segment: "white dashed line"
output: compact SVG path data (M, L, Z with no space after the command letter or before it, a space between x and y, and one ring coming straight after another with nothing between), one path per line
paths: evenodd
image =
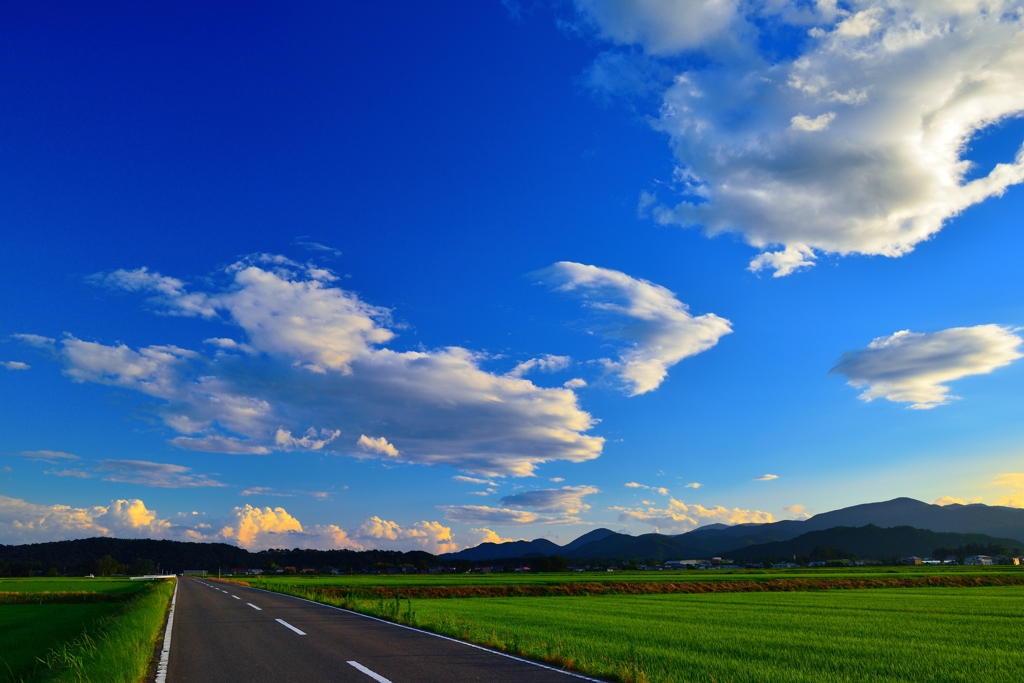
M232 594L231 597L235 599L241 599L237 596Z
M347 663L375 680L379 683L391 683L391 681L367 668L355 661L348 661Z
M247 603L247 605L258 611L262 611L262 609L260 607L256 606L251 603Z
M287 622L279 618L274 621L276 621L299 635L306 635L306 633L293 626Z

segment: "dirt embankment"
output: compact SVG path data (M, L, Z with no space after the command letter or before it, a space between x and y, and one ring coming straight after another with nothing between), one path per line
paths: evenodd
M1024 576L965 577L952 576L874 578L847 578L744 580L581 582L545 585L518 585L412 586L392 587L384 586L352 588L294 585L314 599L321 597L339 599L349 597L395 599L431 599L456 598L579 596L614 595L728 593L745 592L774 592L846 590L881 588L960 587L1024 586Z

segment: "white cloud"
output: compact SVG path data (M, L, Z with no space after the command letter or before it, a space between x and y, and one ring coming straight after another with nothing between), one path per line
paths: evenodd
M474 505L459 505L439 506L444 511L446 520L453 522L472 524L503 526L533 523L542 520L539 515L530 511Z
M712 313L694 317L687 310L687 306L678 300L670 290L647 281L635 279L621 272L573 262L559 262L534 274L538 279L555 287L557 291L572 293L583 298L589 307L599 312L619 319L607 333L608 337L625 339L631 345L620 352L618 361L606 360L606 366L617 372L633 396L653 391L664 381L669 368L683 359L713 347L721 337L732 332L730 322Z
M731 525L745 523L769 523L775 521L771 513L755 510L746 510L738 508L729 509L722 506L710 508L695 504L688 505L671 497L667 508L657 508L648 503L648 507L628 507L616 506L609 509L620 513L619 519L622 523L636 521L650 524L657 531L664 533L681 533L709 523L721 523Z
M281 507L255 507L247 505L235 508L222 523L220 530L215 537L202 540L219 540L223 542L232 542L251 551L277 547L297 547L317 549L328 549L345 548L360 550L364 547L351 538L348 532L335 525L316 525L303 527L300 521Z
M11 337L18 340L27 345L44 350L53 350L56 339L34 334L13 334Z
M737 0L692 0L685 2L659 0L575 0L575 4L583 19L592 24L599 36L619 44L642 44L649 53L657 55L671 54L700 47L723 36L736 16Z
M1018 349L1024 341L1009 329L996 325L980 325L967 328L952 328L931 333L898 332L890 336L875 339L867 347L844 354L830 373L844 375L852 387L867 388L859 397L866 401L882 398L895 402L909 402L914 409L930 409L957 397L950 395L946 383L971 375L987 374L1022 357Z
M512 377L521 377L530 372L537 371L551 373L558 372L567 368L571 365L572 359L567 356L560 356L547 354L539 358L534 358L518 364L507 374Z
M395 457L399 456L401 452L390 443L383 437L372 438L362 434L357 441L357 446L365 451Z
M452 476L453 481L480 485L499 486L494 481L461 475Z
M778 475L772 474L764 474L752 479L755 481L768 481L778 479Z
M582 388L587 386L587 382L581 378L573 378L563 383L563 387L570 389L575 389Z
M226 269L231 282L219 291L190 293L181 281L142 269L116 272L97 278L106 285L153 293L149 303L176 314L212 318L237 326L245 336L245 353L221 353L236 348L217 337L215 358L175 346L149 346L138 349L66 337L59 344L58 354L70 379L132 389L159 400L157 411L165 425L179 434L170 442L181 448L208 452L253 453L300 449L338 453L383 422L388 424L387 442L399 455L371 450L371 454L413 463L444 464L484 476L531 475L538 464L555 460L584 461L599 457L605 439L587 434L596 422L581 409L571 388L542 388L523 378L492 373L480 368L488 358L457 346L427 351L397 351L380 346L393 339L389 310L372 306L333 284L336 278L326 270L298 265L280 257L262 255Z
M560 477L553 477L549 480L555 483L560 483L564 481L564 478Z
M53 476L64 477L70 477L84 479L92 478L93 474L87 471L78 469L65 469L63 470L45 470L44 474Z
M640 484L636 482L629 482L623 485L628 488L642 489L654 491L662 495L669 495L669 490L664 487L654 487ZM696 488L700 486L695 487L687 485L688 488Z
M412 547L436 554L456 551L459 547L452 538L451 529L438 522L421 521L404 528L397 523L373 516L365 519L363 523L352 531L354 537L375 547L386 549L408 549Z
M1 361L0 366L1 366L8 370L14 371L23 370L28 370L32 367L24 362L16 361Z
M590 509L590 505L583 502L583 497L598 493L599 489L592 486L565 486L557 489L545 489L526 491L506 496L500 500L503 505L516 508L530 508L544 512L551 512L566 515L575 515Z
M61 451L47 450L37 450L33 451L23 451L16 454L30 459L48 462L52 464L60 461L79 460L79 456Z
M690 482L685 485L684 488L686 488L699 489L702 485L701 483L697 482Z
M202 474L190 474L191 468L178 465L137 460L107 460L99 460L97 470L104 473L104 481L135 484L155 487L172 488L220 487L225 485Z
M791 118L791 129L811 132L815 132L827 130L830 124L836 117L835 112L828 112L813 118L800 114Z
M753 261L751 269L775 268L778 276L812 264L816 253L903 256L964 210L1024 180L1024 148L1009 148L1002 162L972 178L967 156L973 135L1024 113L1024 15L1017 0L974 0L930 2L919 0L853 0L848 3L769 3L576 0L580 16L597 36L626 47L620 54L642 49L648 58L694 50L701 56L684 63L662 60L677 76L662 90L654 127L668 135L679 167L674 188L683 198L643 196L642 205L659 223L702 227L708 235L734 232L765 253ZM633 79L648 87L653 66L638 71L629 59L614 60L603 54L599 61L603 77L597 85ZM761 49L782 39L797 52L782 59ZM795 43L787 37L809 29L809 38ZM607 73L623 63L619 77Z

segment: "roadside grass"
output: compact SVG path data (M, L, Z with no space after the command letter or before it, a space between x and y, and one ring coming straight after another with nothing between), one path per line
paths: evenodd
M131 585L134 594L117 602L76 604L4 605L0 610L0 653L17 652L19 665L0 670L0 680L21 683L139 683L146 675L174 585L173 580ZM18 621L19 627L7 632L4 619ZM25 591L34 596L46 595L44 591ZM98 585L101 591L107 587Z
M1023 669L1024 587L1000 587L969 590L944 588L769 593L727 593L536 598L369 600L350 594L321 601L595 676L630 683L678 683L685 680L712 683L851 683L858 681L921 683L1016 680ZM299 594L304 591L292 586L280 592Z

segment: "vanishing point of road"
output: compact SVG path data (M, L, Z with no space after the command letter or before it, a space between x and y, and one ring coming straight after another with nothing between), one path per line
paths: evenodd
M456 641L327 606L232 583L179 578L166 674L166 683L373 683L457 683L483 681L526 683L568 683L589 679Z

